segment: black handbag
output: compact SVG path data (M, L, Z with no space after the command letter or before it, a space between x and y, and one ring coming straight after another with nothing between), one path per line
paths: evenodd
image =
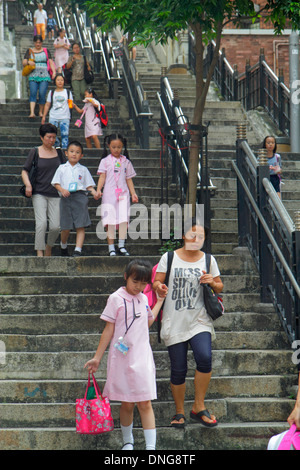
M36 147L33 159L31 168L28 174L29 180L33 189L34 189L34 185L36 180L37 170L38 153L38 149ZM20 189L20 191L21 195L28 198L28 196L26 196L26 187L24 184Z
M202 284L203 290L204 304L207 312L211 319L215 320L223 315L224 311L224 307L222 298L217 296L214 291L209 284ZM210 269L211 255L209 254L205 254L206 260L206 272L209 273Z
M94 79L94 74L92 70L88 70L87 65L87 60L85 56L84 57L84 78L87 84L89 84L93 83Z

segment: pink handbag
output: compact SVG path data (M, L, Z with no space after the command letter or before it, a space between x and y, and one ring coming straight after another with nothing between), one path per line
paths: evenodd
M300 430L297 430L296 426L294 423L290 428L288 432L285 433L279 445L277 450L300 450Z
M87 110L84 110L80 118L76 120L76 121L74 125L79 128L79 126L80 128L82 124L82 120L84 115L86 111Z
M111 414L111 409L109 401L107 397L103 397L100 391L100 387L95 379L93 373L92 375L96 398L87 400L87 393L90 386L90 374L89 374L87 387L84 398L80 399L76 399L76 433L83 434L99 434L111 431L114 429L114 423Z

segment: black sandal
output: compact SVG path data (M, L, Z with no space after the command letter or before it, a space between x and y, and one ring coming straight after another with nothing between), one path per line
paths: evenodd
M178 428L183 428L185 427L185 416L182 414L177 414L175 415L174 415L171 421L180 421L178 420L183 419L184 421L183 423L171 423L171 427Z
M116 254L115 250L113 250L109 252L109 256L116 256Z
M194 420L198 422L207 427L214 427L218 425L217 419L211 423L207 422L208 421L203 420L203 416L205 416L210 419L212 419L212 418L208 410L206 409L196 413L192 411L190 413L190 417Z

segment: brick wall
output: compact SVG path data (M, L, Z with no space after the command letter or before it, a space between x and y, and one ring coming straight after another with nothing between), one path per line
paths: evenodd
M221 48L225 47L225 54L227 59L232 67L236 64L238 69L238 73L242 73L245 69L246 61L250 59L250 65L254 65L258 62L261 48L263 48L266 62L278 76L279 72L279 68L283 69L284 82L289 87L289 35L276 36L272 35L264 35L257 33L253 34L251 30L251 34L229 34L223 35L221 43Z

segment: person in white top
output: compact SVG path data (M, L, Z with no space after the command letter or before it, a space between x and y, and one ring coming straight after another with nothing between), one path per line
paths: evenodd
M61 145L62 149L66 149L68 147L69 137L69 131L71 116L70 110L73 105L73 97L72 92L64 88L64 76L61 74L57 74L55 78L54 83L56 86L55 90L50 90L48 94L46 103L44 108L42 120L42 124L44 124L48 112L50 109L49 116L49 122L55 126L60 129L61 139ZM60 146L59 138L54 145Z
M185 426L184 402L185 394L185 380L187 372L187 353L189 343L193 351L196 364L194 383L195 387L195 395L194 402L190 415L192 419L207 427L217 426L216 418L206 410L204 403L206 393L211 377L212 366L211 349L211 339L215 337L212 321L205 309L201 284L209 284L216 293L220 293L223 287L217 263L212 255L210 273L206 273L205 253L201 249L205 240L205 228L194 220L186 222L183 238L184 243L183 247L175 251L167 287L164 283L167 270L167 252L163 255L158 265L153 285L154 291L162 298L167 291L167 295L163 309L161 337L167 346L171 363L171 388L177 412L171 421L171 426L181 428Z
M45 40L47 23L47 14L45 10L43 9L43 5L41 2L39 5L38 3L38 8L34 13L34 25L36 29L36 34L42 36L43 40Z
M85 228L91 224L88 209L88 200L87 191L91 192L95 199L98 200L98 195L94 188L95 183L88 169L79 162L83 155L83 149L81 143L74 141L69 143L66 153L68 162L59 166L55 173L51 183L61 195L60 206L61 247L61 256L69 256L67 245L68 238L71 230L76 229L76 245L73 256L82 256L82 249L85 237Z

